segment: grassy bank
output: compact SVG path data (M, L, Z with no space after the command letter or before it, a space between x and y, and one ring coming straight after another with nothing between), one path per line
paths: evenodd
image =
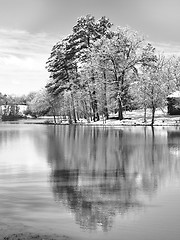
M147 126L151 125L151 110L147 110L147 120L148 121L144 122L144 114L143 110L133 110L135 111L130 111L124 112L124 119L120 121L115 119L116 115L110 115L110 119L106 120L102 119L102 118L98 121L94 122L92 121L88 122L84 119L80 119L77 123L79 125L103 126ZM155 114L155 117L154 126L180 126L180 115L168 115L167 112L160 109L158 109ZM34 124L54 124L53 117L39 117L41 118L33 119L26 119L10 122L13 123ZM61 120L57 118L57 124L69 124L67 120Z

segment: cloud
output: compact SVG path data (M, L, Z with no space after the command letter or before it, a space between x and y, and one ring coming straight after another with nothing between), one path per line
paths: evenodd
M51 37L44 33L35 34L31 34L25 31L13 30L0 29L0 92L6 93L11 94L9 93L20 94L27 93L34 90L38 90L38 88L43 87L46 83L49 75L45 67L46 62L50 54L52 47L59 39L55 37Z
M152 42L152 45L155 46L156 50L160 53L164 53L165 56L172 56L172 55L176 56L180 56L180 43L179 45L175 43L171 43L157 42Z

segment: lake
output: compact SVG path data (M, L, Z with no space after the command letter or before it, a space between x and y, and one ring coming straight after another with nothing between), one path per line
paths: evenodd
M80 239L96 239L129 240L133 239L144 240L179 240L180 232L179 224L180 218L180 127L121 127L117 128L107 127L66 126L13 124L0 124L0 210L1 222L17 223L37 229L45 229L46 232L66 235Z

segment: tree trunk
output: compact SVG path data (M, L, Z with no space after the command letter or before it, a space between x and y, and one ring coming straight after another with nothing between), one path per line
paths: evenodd
M103 73L104 79L104 108L103 106L104 110L103 111L106 119L106 121L109 117L107 105L107 83L106 72L104 69Z
M109 115L107 105L107 101L105 101L104 114L107 121L109 119Z
M68 112L69 120L69 124L72 124L72 119L70 109Z
M74 123L77 123L76 114L74 101L74 97L72 91L71 92L72 105L73 111L73 115Z
M79 112L77 110L76 114L78 122L80 119Z
M154 123L155 113L156 108L153 104L152 109L152 117L151 124L153 127Z
M123 119L123 115L122 104L120 96L118 96L118 120L122 120Z
M94 99L94 102L95 114L97 121L101 120L100 119L98 111L98 108L97 99Z
M93 120L95 123L96 120L99 121L99 116L97 104L96 96L96 92L94 90L92 94L93 94L93 95L91 104L93 113Z
M55 125L57 122L56 121L56 117L54 113L53 116Z
M118 97L118 119L121 120L123 119L123 109L122 105L123 99L122 99L124 95L123 92L124 87L124 83L125 71L123 70L121 74L118 78L118 89L119 87L118 92L119 90Z
M56 118L56 111L54 106L52 105L54 104L51 104L52 108L53 115L54 123L56 124L57 123Z
M91 80L92 78L92 82L94 85L94 89L92 93L92 104L93 116L93 120L95 123L97 117L97 121L99 121L100 117L99 119L98 107L96 95L95 84L95 80L94 73L92 70L92 75Z
M94 123L96 120L96 114L94 113L96 113L94 105L94 101L93 100L91 104L92 108L92 116Z
M144 106L144 123L148 122L147 121L146 115L147 113L147 108L145 104Z
M89 118L91 117L91 115L88 111L87 103L85 99L84 102L82 99L83 112L83 116L88 122L89 124L90 120Z

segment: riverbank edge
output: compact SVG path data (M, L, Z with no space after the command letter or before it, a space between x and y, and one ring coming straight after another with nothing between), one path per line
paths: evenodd
M126 126L133 127L137 126L142 127L158 127L156 126L162 127L175 126L180 127L180 124L173 124L175 123L169 124L152 124L154 125L148 124L123 124L125 123L121 124L99 124L101 123L97 124L89 123L85 124L77 123L70 124L66 123L68 124L56 123L57 124L53 123L42 123L44 122L39 123L35 123L31 122L33 123L22 123L25 124L32 124L47 125L51 125L56 126L61 125L61 126L65 125L78 126L85 126L89 127L87 126L96 127L128 127ZM18 122L17 124L19 124Z
M148 109L146 118L146 122L144 122L144 115L143 110L137 110L129 111L124 114L124 119L120 120L118 120L116 115L111 115L111 116L108 120L102 119L96 122L92 121L88 122L87 120L83 119L78 120L77 123L75 123L69 124L68 120L61 119L57 117L56 122L55 124L53 117L49 117L47 116L36 118L37 119L31 118L23 119L16 121L2 121L2 123L20 124L34 124L55 125L65 125L84 126L88 126L109 127L113 127L134 126L141 126L145 127L152 126L151 121L151 113L150 109ZM167 126L180 126L180 115L168 115L167 111L159 109L156 112L156 113L153 126L162 126L160 127Z
M3 240L30 240L34 239L39 240L72 240L72 238L68 238L70 237L64 235L60 236L53 234L50 235L38 233L25 232L21 232L19 233L15 233L7 234L3 236L2 237L0 233L0 239Z
M156 127L157 126L165 127L166 126L180 126L180 118L176 119L172 118L174 119L167 119L169 120L163 119L159 120L155 120L154 124L152 125L150 121L148 121L145 123L140 121L134 120L135 121L131 120L106 120L106 122L105 122L102 120L94 122L79 122L70 124L67 122L63 122L65 123L59 122L55 123L52 121L48 121L40 119L38 120L30 120L10 121L2 122L0 123L9 124L30 124L49 125L55 125L53 126L63 125L82 126L102 127L115 127L138 126L147 127L152 126Z
M52 230L49 234L47 230L44 230L36 227L26 226L22 224L14 223L7 221L6 222L0 221L0 240L30 240L34 239L39 240L74 240L76 239L71 237L61 234L63 235L55 234L57 233L52 233Z

